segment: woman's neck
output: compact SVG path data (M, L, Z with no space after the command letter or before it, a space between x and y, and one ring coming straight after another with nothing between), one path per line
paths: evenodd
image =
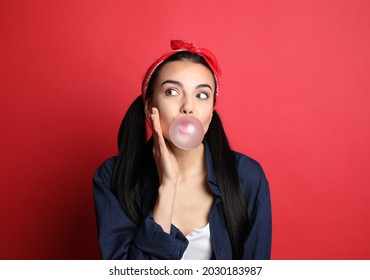
M192 150L188 151L183 150L178 148L171 143L170 142L170 147L178 163L180 172L179 176L185 178L189 176L195 176L206 172L205 149L204 143L198 146L198 147Z

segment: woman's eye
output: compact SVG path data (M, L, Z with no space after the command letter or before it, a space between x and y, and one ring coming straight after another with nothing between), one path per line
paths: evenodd
M178 95L178 92L174 89L169 89L165 91L166 95L175 96L173 95Z
M198 93L197 96L197 97L201 99L205 99L209 98L209 95L207 93L201 92L202 93Z

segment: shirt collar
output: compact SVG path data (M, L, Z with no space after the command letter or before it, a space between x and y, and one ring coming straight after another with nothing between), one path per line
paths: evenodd
M207 178L209 183L209 186L212 192L217 196L221 196L221 195L217 182L216 176L214 172L212 158L211 152L207 143L204 141L206 161L207 174Z

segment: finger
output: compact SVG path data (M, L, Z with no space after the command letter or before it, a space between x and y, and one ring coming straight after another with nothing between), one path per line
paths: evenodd
M150 117L152 132L154 144L153 145L153 154L155 155L156 152L158 152L158 137L156 132L155 119L155 115L152 107L152 113L151 111Z
M159 112L157 108L153 107L154 123L154 126L155 132L157 136L157 142L160 153L167 153L168 151L168 149L164 139L163 134L160 123Z
M163 136L162 130L157 128L156 127L157 137L157 141L158 147L160 150L161 154L169 153L168 152L168 148L165 142L165 140Z
M159 113L157 108L153 107L152 110L151 118L152 122L152 128L153 134L155 137L158 142L158 132L160 129L161 128L159 118Z
M163 152L163 148L162 151L159 145L159 134L158 134L160 126L159 117L159 113L157 109L153 109L152 107L151 117L150 115L151 120L153 136L154 143L153 146L153 153L157 169L158 175L161 182L162 178L162 166Z
M152 121L153 131L155 132L156 129L161 127L160 124L159 112L157 108L153 107L152 110L152 115L151 113Z

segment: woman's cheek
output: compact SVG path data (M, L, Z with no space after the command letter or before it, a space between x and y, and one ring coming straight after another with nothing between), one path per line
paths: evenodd
M169 139L169 129L170 125L167 121L162 118L160 120L161 130L162 128L162 133L164 137L164 138Z
M168 117L166 115L166 110L162 107L164 106L159 106L157 107L159 114L159 118L160 124L162 131L163 135L168 135L169 127L170 124L168 124Z

